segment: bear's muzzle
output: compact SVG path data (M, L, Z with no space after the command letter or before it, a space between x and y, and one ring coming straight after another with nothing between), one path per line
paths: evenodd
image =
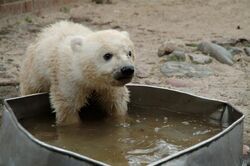
M123 85L130 82L132 79L134 75L134 66L130 65L126 66L124 66L122 67L114 73L114 79L120 82L120 84L124 84Z

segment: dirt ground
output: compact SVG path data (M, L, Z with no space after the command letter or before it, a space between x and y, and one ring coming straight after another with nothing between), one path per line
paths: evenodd
M210 67L214 72L213 76L198 78L180 78L174 77L168 78L163 75L160 70L161 65L166 61L165 57L158 57L157 52L158 48L164 41L169 40L177 43L190 44L196 44L205 40L213 40L225 42L231 39L250 38L250 14L249 10L250 4L250 0L142 0L113 0L111 4L96 4L88 0L83 0L79 3L65 6L43 11L15 16L0 18L0 88L1 98L18 95L18 73L20 65L24 56L25 49L33 40L42 27L59 20L68 19L81 23L95 30L99 30L112 28L120 30L125 30L129 32L135 44L137 54L136 59L137 73L133 83L147 84L154 85L176 89L207 97L228 101L234 105L246 115L244 125L244 142L249 145L250 139L250 60L242 55L237 56L237 60L233 66L224 65L214 60L211 64L205 65Z

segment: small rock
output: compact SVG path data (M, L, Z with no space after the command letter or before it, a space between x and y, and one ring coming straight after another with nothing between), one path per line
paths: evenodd
M233 56L236 55L237 55L243 52L242 49L241 49L237 47L231 47L229 50L229 51Z
M185 49L181 47L185 47L184 46L182 43L181 45L179 41L167 41L163 43L158 49L158 56L161 57L165 55L169 55L170 54L174 51L177 50L177 51L181 51L185 52Z
M178 51L176 50L172 52L167 58L168 61L185 61L186 59L185 53L182 51Z
M188 55L192 63L197 64L208 64L212 62L212 59L210 57L202 55L203 54L190 54Z
M246 46L250 44L250 40L245 38L239 38L236 40L236 44L239 45L243 45L244 46L245 45Z
M175 45L171 43L165 43L167 42L164 43L159 47L158 52L158 56L161 57L165 55L168 55L172 53L176 48L176 46Z
M199 77L197 78L209 76L213 74L212 70L209 68L204 66L196 65L185 62L166 62L161 68L161 72L168 77L176 76L179 77Z
M244 50L247 56L250 56L250 47L246 47L248 48L244 48Z
M198 51L199 49L202 53L207 54L208 54L212 57L213 57L219 61L219 62L230 65L233 65L232 56L230 52L228 51L223 47L213 43L209 42L203 42L198 45Z
M233 47L238 46L248 46L250 44L250 40L245 38L231 39L233 38L223 38L225 39L215 40L217 41L212 41L212 42L222 46L225 47L230 47L235 46Z

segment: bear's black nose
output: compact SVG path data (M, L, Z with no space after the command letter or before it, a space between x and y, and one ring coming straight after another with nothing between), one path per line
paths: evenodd
M121 74L124 76L132 76L134 73L134 66L123 66L125 67L121 68Z

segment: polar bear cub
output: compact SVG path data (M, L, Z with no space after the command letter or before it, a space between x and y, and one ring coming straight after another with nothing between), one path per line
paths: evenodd
M126 115L127 109L127 104L129 101L129 92L125 85L132 80L134 73L134 46L127 32L114 30L105 30L94 32L80 24L66 21L61 21L46 28L41 32L35 42L30 45L27 49L26 54L20 75L20 87L21 95L25 95L40 92L49 92L52 106L56 113L56 123L60 125L64 125L76 123L80 122L78 113L81 107L86 105L89 98L94 92L97 99L108 114L112 116L122 116Z

